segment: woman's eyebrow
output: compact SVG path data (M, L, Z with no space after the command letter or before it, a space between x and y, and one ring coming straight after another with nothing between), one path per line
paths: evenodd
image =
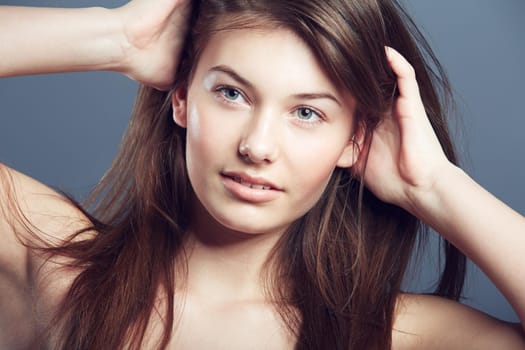
M334 101L337 105L341 106L341 104L337 98L331 94L329 93L301 93L299 94L294 94L293 97L299 99L304 99L308 100L317 99L329 99Z
M210 69L211 72L221 72L226 74L230 76L230 77L238 82L243 85L251 89L255 88L254 87L249 81L241 76L231 68L225 65L217 65L219 66L215 66Z

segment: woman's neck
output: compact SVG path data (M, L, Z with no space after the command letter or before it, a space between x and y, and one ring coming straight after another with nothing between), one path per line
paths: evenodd
M258 234L248 234L229 229L220 224L208 214L205 209L198 205L201 208L195 208L187 246L188 265L187 278L185 285L185 291L188 295L201 296L212 299L228 301L261 301L265 300L263 272L265 264L271 252L281 236L282 232Z

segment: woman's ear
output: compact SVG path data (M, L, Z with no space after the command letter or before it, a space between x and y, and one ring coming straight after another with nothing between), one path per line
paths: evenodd
M364 126L358 126L350 140L348 142L338 160L337 166L343 168L349 168L353 166L358 162L361 152L363 148L365 136L365 131Z
M183 128L187 127L187 87L178 87L173 91L172 95L172 99L173 119L177 125Z

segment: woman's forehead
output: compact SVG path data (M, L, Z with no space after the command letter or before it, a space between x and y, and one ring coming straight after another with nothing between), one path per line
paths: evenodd
M291 30L284 28L251 28L245 29L222 30L211 35L200 55L195 72L195 77L200 76L199 80L216 67L227 67L255 86L265 89L283 89L282 93L299 93L305 89L312 90L326 91L335 96L340 100L349 98L349 93L343 91L334 84L325 72L312 50L305 42Z

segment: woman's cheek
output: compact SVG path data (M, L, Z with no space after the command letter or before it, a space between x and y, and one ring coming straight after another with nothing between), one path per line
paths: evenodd
M200 115L195 104L191 104L189 108L188 122L187 126L187 130L188 136L191 136L190 139L194 139L196 138L198 139L200 135Z
M189 117L187 134L188 140L189 153L202 160L217 158L218 153L224 155L236 151L231 149L231 143L235 137L232 133L232 128L219 110L210 104L198 106L194 104L191 108Z
M313 206L323 193L337 164L338 154L333 151L338 148L328 147L326 142L313 142L303 143L296 141L296 148L294 160L295 165L292 172L300 175L296 177L300 187L305 191L305 195L309 198L309 205Z

